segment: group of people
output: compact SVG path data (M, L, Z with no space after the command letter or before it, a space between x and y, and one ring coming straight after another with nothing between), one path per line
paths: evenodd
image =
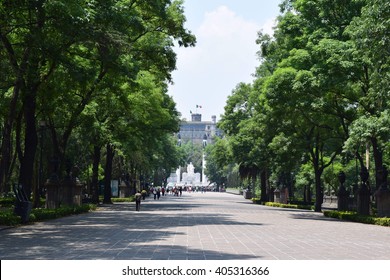
M188 188L187 186L187 191L190 192L199 192L203 193L206 192L206 188L203 186L200 187L200 186L193 187L189 186Z
M181 186L177 187L176 186L172 188L171 191L174 196L182 196L183 188Z
M154 196L154 200L158 199L159 200L161 195L164 196L165 196L165 189L163 186L162 188L158 187L154 188L152 187L150 190L150 191L153 195Z
M166 187L168 188L162 187L154 187L150 188L150 194L153 194L154 200L159 200L161 196L165 196L167 194L171 194L174 196L182 196L183 188L182 186L176 186L172 187ZM202 186L203 187L196 187L186 186L185 185L184 190L188 192L202 192L202 193L206 192L206 188ZM140 211L140 206L142 198L142 194L138 191L135 195L136 205L136 211Z
M165 196L166 193L171 193L175 196L182 196L182 188L181 186L179 187L175 187L171 189L162 187L160 188L161 187L150 188L150 193L153 194L154 200L159 200L161 196ZM139 192L138 191L135 195L136 207L136 211L140 211L140 206L142 198L142 194Z
M181 186L177 187L176 186L172 188L167 187L167 188L162 187L162 188L159 187L155 188L151 188L150 191L154 196L154 198L155 200L160 198L161 194L163 196L165 196L165 194L171 194L175 196L182 196L183 189Z

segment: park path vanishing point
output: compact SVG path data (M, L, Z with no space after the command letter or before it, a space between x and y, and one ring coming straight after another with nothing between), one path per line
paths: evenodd
M111 205L103 205L93 212L19 227L0 230L0 260L117 260L242 260L254 259L265 260L390 260L390 228L336 220L324 217L321 213L302 210L274 208L254 204L240 196L227 193L184 193L182 197L165 196L156 201L151 197L141 203L141 212L135 212L135 203L119 203Z

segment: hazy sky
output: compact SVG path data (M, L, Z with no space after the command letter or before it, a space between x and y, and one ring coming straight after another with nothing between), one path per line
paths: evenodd
M169 93L177 104L178 111L182 113L182 118L190 119L190 111L202 113L202 120L211 120L211 115L216 115L218 121L223 113L227 98L239 82L251 82L253 79L252 75L259 64L256 54L258 47L255 42L257 38L257 32L261 30L268 33L272 33L272 27L279 12L279 5L282 0L185 0L184 7L187 20L186 26L197 38L197 46L190 48L177 48L177 69L173 74L173 80L174 84L170 86ZM196 108L196 104L202 106L202 108Z

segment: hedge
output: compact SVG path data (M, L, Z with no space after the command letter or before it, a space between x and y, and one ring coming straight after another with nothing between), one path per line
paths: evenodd
M96 205L92 204L84 204L80 206L70 207L62 207L55 209L48 209L40 208L32 209L29 218L29 222L34 222L58 218L66 216L74 215L88 212L96 209ZM15 215L12 208L0 211L0 225L13 226L17 225L22 224L21 218Z
M324 216L334 218L341 220L344 220L356 222L367 224L372 224L382 226L390 226L390 218L384 217L386 218L383 218L371 216L360 215L355 212L346 211L342 211L328 210L329 211L324 211Z

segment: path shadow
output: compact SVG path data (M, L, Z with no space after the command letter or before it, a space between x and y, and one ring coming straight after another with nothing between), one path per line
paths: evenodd
M159 215L158 223L153 215L145 216L141 214L129 217L128 213L103 212L90 215L82 215L77 218L70 217L43 223L39 226L27 226L5 231L0 241L1 250L0 259L5 260L125 260L130 259L137 260L148 259L163 260L217 260L240 259L254 259L254 255L244 254L233 254L210 250L192 249L185 246L160 244L157 249L152 243L163 243L174 235L176 239L185 233L176 232L175 228L182 226L189 227L196 225L205 225L238 224L217 215L210 215L196 216L192 218L174 219L168 215ZM144 245L149 240L152 244ZM140 219L143 223L137 223Z
M309 212L304 213L300 212L302 213L298 213L292 214L291 213L290 218L294 219L298 219L311 220L329 222L329 221L338 222L352 222L350 221L346 221L324 216L320 214L314 214L312 211L311 213Z

